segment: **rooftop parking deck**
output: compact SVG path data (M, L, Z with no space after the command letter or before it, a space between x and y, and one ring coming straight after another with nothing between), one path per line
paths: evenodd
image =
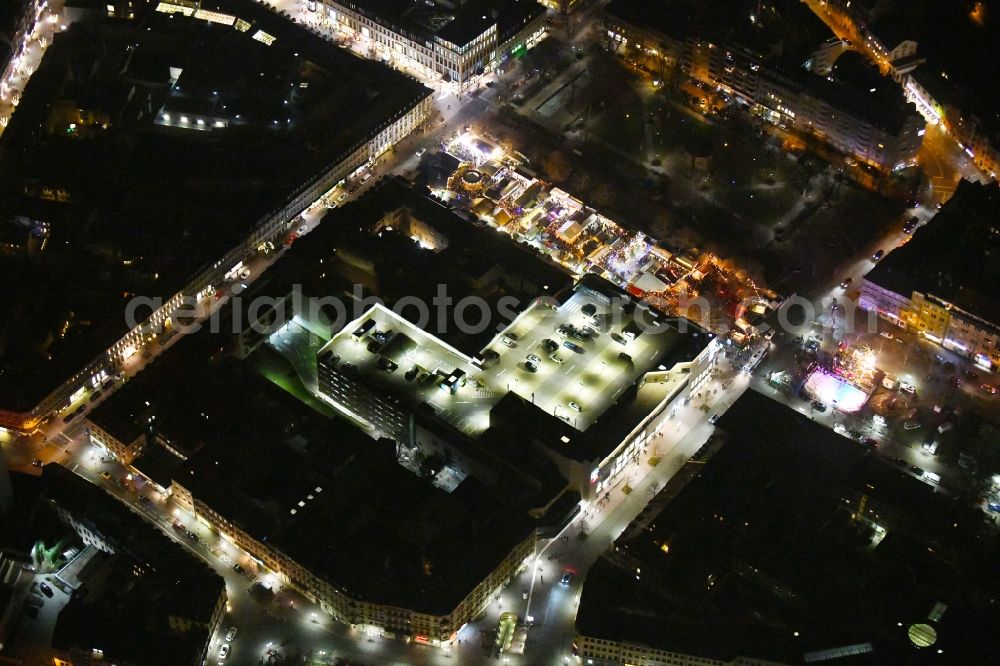
M362 316L349 324L318 352L319 359L340 357L336 367L342 370L352 365L366 384L373 385L379 390L413 404L428 403L441 419L470 436L478 436L488 427L488 412L496 398L490 391L480 388L480 370L473 363L471 358L417 327L391 310L381 305L375 305ZM453 391L449 384L449 378L455 378Z
M499 358L486 374L485 383L494 393L501 394L509 390L532 402L540 409L561 419L583 432L619 399L622 393L650 371L670 369L659 365L661 357L674 346L683 333L643 308L630 307L632 301L623 295L621 301L609 301L608 296L588 287L578 287L566 301L554 308L541 302L535 303L513 322L488 348L498 353ZM554 352L547 351L544 343L549 340L559 346ZM527 363L529 356L537 357L534 372ZM594 331L578 340L573 331ZM596 312L595 318L588 311Z

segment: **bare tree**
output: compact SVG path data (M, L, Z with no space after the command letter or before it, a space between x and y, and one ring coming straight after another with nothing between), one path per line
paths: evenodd
M543 161L543 167L551 180L555 182L563 182L567 180L572 172L572 167L561 150L554 150Z

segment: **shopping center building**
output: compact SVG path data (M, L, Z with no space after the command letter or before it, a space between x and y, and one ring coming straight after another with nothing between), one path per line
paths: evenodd
M678 406L693 397L711 376L721 349L714 335L686 319L664 317L604 279L589 275L565 293L531 304L480 352L468 355L447 345L382 305L375 306L340 332L318 352L320 396L404 448L428 452L442 447L459 461L484 432L502 433L549 457L584 498L605 493L622 479L622 472L644 452Z

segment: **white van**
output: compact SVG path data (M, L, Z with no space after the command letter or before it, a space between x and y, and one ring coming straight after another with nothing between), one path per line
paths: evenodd
M924 472L922 479L926 481L935 485L939 485L941 478L937 473L929 472Z

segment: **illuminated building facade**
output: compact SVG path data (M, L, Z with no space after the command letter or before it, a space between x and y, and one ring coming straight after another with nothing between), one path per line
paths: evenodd
M618 48L631 48L639 53L660 58L668 65L677 66L687 76L721 90L749 105L755 113L772 124L814 136L836 149L876 168L886 170L912 165L922 143L924 120L912 105L906 103L893 81L859 66L860 54L850 53L832 59L828 46L817 43L819 57L809 53L809 60L820 59L834 71L824 76L802 69L777 66L762 54L740 47L705 38L700 34L667 34L666 29L642 20L645 9L630 0L619 0L608 5L604 13L608 40ZM693 24L689 29L696 31L706 28Z
M336 30L367 47L371 57L407 70L419 79L429 83L453 84L459 92L468 89L475 77L491 69L503 60L532 46L545 35L545 9L534 0L493 0L484 4L460 1L454 3L434 2L417 4L403 0L380 0L373 2L342 0L326 0L319 5Z
M953 196L929 225L918 230L910 242L886 256L864 279L861 286L860 306L905 329L915 331L930 341L970 358L983 368L991 369L1000 366L1000 312L993 305L992 295L1000 286L1000 271L996 268L995 252L1000 251L1000 226L997 221L1000 210L1000 187L995 183L984 185L962 181Z

